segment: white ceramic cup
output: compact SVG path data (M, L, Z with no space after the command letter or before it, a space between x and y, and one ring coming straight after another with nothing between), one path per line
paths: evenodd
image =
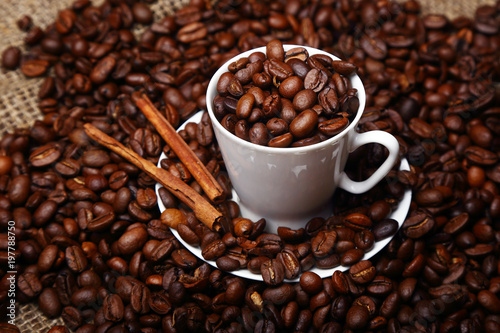
M394 136L382 131L372 131L364 133L355 132L364 109L366 101L365 91L361 80L356 74L349 77L353 87L358 90L359 106L356 116L346 129L332 138L313 145L302 147L279 148L257 145L239 138L225 129L216 118L213 111L213 102L218 93L216 88L218 80L223 73L228 71L228 65L242 57L248 57L252 52L266 52L265 46L242 53L226 62L214 75L209 83L206 96L207 100L207 107L218 143L233 187L237 195L242 216L255 221L261 218L266 218L268 232L276 232L279 226L285 226L294 229L302 228L313 217L330 217L335 203L331 201L334 191L338 187L355 194L366 192L386 176L397 160L399 145ZM382 165L366 180L359 182L351 180L344 171L349 153L361 146L370 143L378 143L383 145L389 150L389 155ZM309 55L324 54L338 61L338 58L326 52L306 46ZM295 47L305 47L297 45L284 45L285 51Z

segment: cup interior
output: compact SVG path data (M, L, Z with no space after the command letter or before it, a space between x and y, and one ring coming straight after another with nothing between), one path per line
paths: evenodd
M353 88L357 89L357 95L359 102L359 107L353 120L343 131L328 139L312 145L301 147L293 147L281 148L258 145L242 139L231 133L225 129L216 117L213 110L213 102L218 93L217 90L217 84L220 78L225 72L229 72L228 67L230 64L241 58L247 57L256 52L262 52L266 55L266 46L253 49L244 52L230 59L219 68L210 80L207 90L206 98L207 102L207 109L213 125L220 133L224 133L238 144L247 147L251 147L255 150L276 154L297 153L308 151L312 149L319 149L336 141L339 140L356 127L363 113L366 102L366 93L362 82L359 76L355 74L348 76ZM297 47L302 47L306 49L309 55L322 54L329 56L334 60L342 60L337 57L325 51L306 46L290 44L283 44L284 52Z

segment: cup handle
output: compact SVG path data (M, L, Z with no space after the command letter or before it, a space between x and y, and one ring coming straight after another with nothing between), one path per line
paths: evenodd
M352 152L361 146L370 143L377 143L381 144L387 148L389 152L389 155L382 165L366 180L358 182L350 179L345 172L341 173L340 178L339 187L351 193L356 194L364 193L373 187L388 174L396 161L399 151L399 144L396 138L387 132L376 130L363 133L357 133L350 145L349 152Z

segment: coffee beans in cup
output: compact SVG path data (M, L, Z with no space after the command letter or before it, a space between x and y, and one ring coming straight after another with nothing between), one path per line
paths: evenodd
M356 73L358 67L346 61L336 60L324 54L309 55L305 47L295 47L285 51L280 40L272 40L266 44L266 53L255 52L246 57L241 57L228 65L228 72L222 74L217 83L217 95L213 101L215 114L223 127L240 138L255 144L272 147L299 147L314 144L328 139L343 131L351 123L359 108L357 90L353 88L348 77Z

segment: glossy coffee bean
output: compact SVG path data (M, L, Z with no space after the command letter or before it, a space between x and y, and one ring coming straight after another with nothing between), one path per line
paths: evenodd
M11 46L12 47L8 47L3 51L2 56L2 67L6 68L7 69L14 69L18 67L20 62L21 52L19 48Z

